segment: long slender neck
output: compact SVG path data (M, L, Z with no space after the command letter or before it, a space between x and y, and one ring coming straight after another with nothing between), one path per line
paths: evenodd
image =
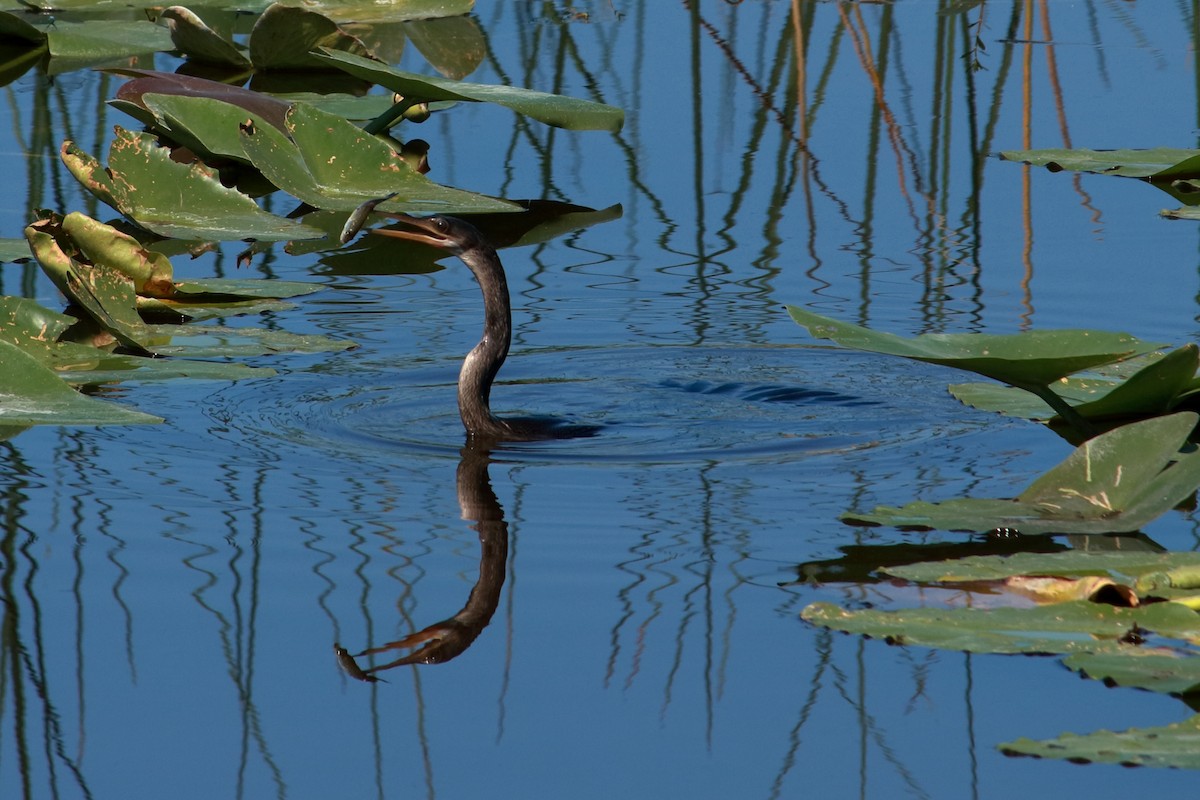
M458 401L461 419L467 431L472 435L491 436L503 435L507 429L490 411L490 388L509 351L511 340L511 312L510 299L503 267L494 250L487 246L478 246L460 254L459 258L470 268L480 287L484 302L485 314L483 337L464 359L458 382Z

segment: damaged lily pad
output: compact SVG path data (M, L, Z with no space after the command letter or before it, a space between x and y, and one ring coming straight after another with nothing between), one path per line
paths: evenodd
M244 239L271 241L320 237L324 234L297 222L265 212L248 196L222 185L215 171L196 163L185 165L172 161L168 150L158 144L152 135L134 133L118 126L109 154L108 169L69 141L63 142L61 157L72 175L91 192L142 228L165 237L199 241L222 241Z
M1055 739L1038 741L1024 738L1000 745L1001 751L1008 755L1020 755L1068 760L1077 763L1106 763L1130 766L1171 767L1185 769L1200 769L1200 714L1178 723L1160 727L1133 729L1121 732L1100 731L1085 735L1066 733Z
M387 143L344 119L298 103L289 110L285 124L287 135L270 126L248 124L241 127L242 148L252 163L276 186L315 208L350 211L371 199L394 194L393 198L378 207L378 211L459 213L520 210L516 204L483 195L438 185L416 171Z

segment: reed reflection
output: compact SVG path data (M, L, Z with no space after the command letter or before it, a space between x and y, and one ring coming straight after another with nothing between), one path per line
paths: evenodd
M339 666L352 678L368 682L381 680L375 673L411 664L441 664L456 658L470 647L489 623L498 606L505 578L508 552L508 529L503 510L492 487L488 470L491 462L491 449L482 443L470 441L462 448L456 474L456 491L462 519L470 521L479 538L480 548L479 576L463 607L452 616L399 639L352 654L336 642L334 648ZM355 659L410 649L416 650L386 663L363 669Z

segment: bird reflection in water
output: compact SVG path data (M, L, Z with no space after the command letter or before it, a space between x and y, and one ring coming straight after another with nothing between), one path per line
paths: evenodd
M472 522L480 543L479 577L462 609L449 618L435 623L400 639L353 654L336 643L334 647L339 666L350 677L370 683L381 679L374 673L410 664L438 664L447 662L466 651L489 623L498 605L506 575L508 532L503 512L489 478L490 450L468 443L462 450L456 473L456 490L462 518ZM379 665L364 669L356 662L358 658L405 650L418 647L416 651Z

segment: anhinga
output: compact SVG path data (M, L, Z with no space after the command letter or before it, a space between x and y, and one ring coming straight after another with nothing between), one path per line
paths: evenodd
M386 215L412 229L374 229L375 233L423 243L453 253L472 271L481 289L485 313L483 337L464 359L458 382L458 405L463 424L470 437L490 441L528 441L589 436L596 432L596 427L564 424L561 420L538 418L499 418L490 410L490 392L494 379L509 353L512 329L510 297L503 266L494 248L475 226L460 219L440 215L422 218L401 214Z

